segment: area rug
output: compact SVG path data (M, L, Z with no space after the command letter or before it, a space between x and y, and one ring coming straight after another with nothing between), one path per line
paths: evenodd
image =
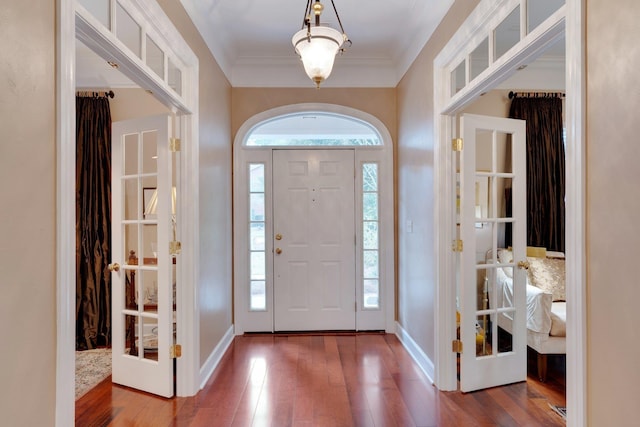
M111 374L111 349L93 349L95 350L76 351L75 395L76 400L81 397L100 382Z

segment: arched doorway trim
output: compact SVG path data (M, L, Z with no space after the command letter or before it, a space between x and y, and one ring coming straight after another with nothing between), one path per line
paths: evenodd
M356 330L383 330L395 333L394 235L393 156L391 135L385 125L375 116L359 110L334 104L303 103L279 107L261 112L248 119L239 129L234 141L234 325L236 334L247 332L274 331L273 304L273 242L274 238L272 218L272 162L274 149L306 150L320 147L329 150L353 150L355 154L356 188L356 206L355 219L362 218L363 170L374 164L378 172L379 240L379 305L375 307L366 304L363 287L357 285L364 282L363 263L363 246L362 227L356 225L356 262ZM254 129L264 123L305 112L327 114L355 120L366 124L378 134L381 141L381 145L361 145L339 146L313 145L295 146L287 145L247 146L246 142ZM257 169L264 175L264 246L262 250L265 261L264 283L265 297L264 305L256 309L251 300L250 198L250 174Z

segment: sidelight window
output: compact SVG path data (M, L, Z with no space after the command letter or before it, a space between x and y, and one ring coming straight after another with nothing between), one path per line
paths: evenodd
M378 167L378 163L366 163L362 165L362 178L363 182L362 191L362 198L363 202L362 211L362 222L363 242L362 246L363 266L363 305L364 309L378 309L380 306L380 282L379 229L380 222L379 215L379 200Z
M249 165L249 182L250 190L249 213L249 248L250 270L250 296L249 300L250 310L255 311L262 311L266 310L266 258L265 235L265 165L261 163L253 163Z

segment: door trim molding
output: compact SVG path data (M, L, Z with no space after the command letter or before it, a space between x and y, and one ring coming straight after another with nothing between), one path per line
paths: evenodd
M57 57L56 98L57 105L56 116L56 162L57 166L56 187L56 298L57 305L56 346L56 391L55 422L57 427L64 427L74 425L75 413L74 400L75 402L74 381L68 380L75 377L75 236L73 230L75 226L75 88L75 0L56 0L57 23L56 34Z
M568 426L588 426L587 408L588 372L587 332L586 213L586 113L585 109L586 97L586 50L585 34L586 12L585 0L566 0L566 108L567 145L566 150L566 218L571 218L566 224L566 249L567 257L566 276L567 298L574 303L567 313L567 378L566 385L568 416Z
M75 97L76 85L75 76L76 0L56 0L56 71L56 163L57 167L56 186L56 301L57 305L56 324L56 386L55 425L60 427L73 425L75 414L74 405L75 399L74 382L68 380L75 377L75 153ZM130 0L144 11L147 22L162 30L168 44L185 63L184 96L185 106L189 111L173 110L179 113L191 112L180 117L181 136L184 142L181 163L183 171L180 187L183 202L179 208L179 217L186 219L178 224L178 231L183 241L181 263L177 273L180 281L185 284L181 288L182 296L178 295L178 333L181 337L185 356L178 360L177 393L181 396L194 395L199 389L199 310L196 298L197 290L197 272L199 268L198 210L199 142L198 132L199 116L199 66L197 57L159 5L153 0ZM172 94L165 94L163 101L166 105Z
M352 117L366 122L376 129L383 141L383 145L377 146L321 147L298 147L302 149L318 148L327 149L355 149L355 165L358 169L362 163L377 162L380 166L380 195L381 241L386 242L380 253L380 279L384 283L381 292L385 299L382 303L384 322L379 328L391 333L395 332L395 263L393 173L393 142L387 128L379 119L365 112L352 108L333 104L315 103L300 103L274 108L257 114L245 121L236 133L233 152L234 202L234 323L236 336L254 328L248 327L248 302L243 277L247 277L248 265L246 258L247 244L247 226L248 198L246 168L249 163L261 163L265 165L265 179L270 182L271 178L272 149L296 149L296 147L247 147L244 142L253 128L264 121L277 117L302 112L327 112ZM259 325L265 331L273 331L273 311L251 312L252 322ZM268 306L273 307L269 268L272 263L271 243L267 238L266 247ZM267 185L266 211L272 212L269 192L271 191ZM266 230L272 230L271 218L267 217L265 223ZM356 324L369 321L361 315L356 317ZM360 309L357 313L365 313Z

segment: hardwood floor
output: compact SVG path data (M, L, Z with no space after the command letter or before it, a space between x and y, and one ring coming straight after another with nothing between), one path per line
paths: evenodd
M165 399L111 384L110 377L76 402L76 426L275 426L565 426L563 419L549 408L549 404L565 406L564 380L555 375L552 363L547 383L541 383L531 376L526 382L472 393L440 392L430 383L394 335L382 334L337 334L331 335L254 335L236 337L217 370L201 392L194 397Z

